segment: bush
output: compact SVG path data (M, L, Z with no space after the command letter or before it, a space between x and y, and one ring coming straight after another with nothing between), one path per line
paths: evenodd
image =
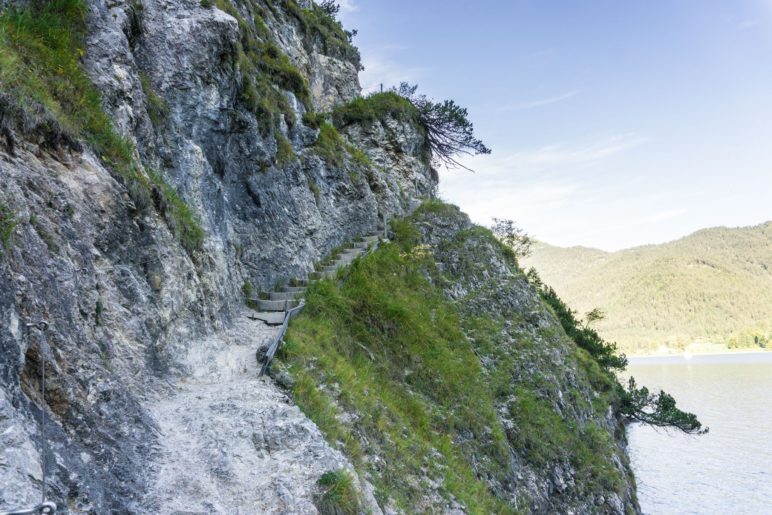
M622 354L618 354L616 345L603 340L596 331L580 323L575 317L575 312L568 307L551 287L543 287L540 291L542 298L553 310L565 332L571 337L578 346L584 349L604 368L622 370L627 366L627 358Z
M370 123L390 117L400 120L418 120L418 111L408 100L393 92L385 92L357 98L346 104L336 107L332 113L332 119L335 126L341 128L354 123Z
M358 69L362 69L359 51L352 43L355 32L345 30L340 22L334 18L334 14L327 8L312 2L309 8L305 9L299 7L295 0L283 0L285 9L298 21L304 34L304 46L309 52L314 51L319 42L322 46L322 51L326 55L351 62Z

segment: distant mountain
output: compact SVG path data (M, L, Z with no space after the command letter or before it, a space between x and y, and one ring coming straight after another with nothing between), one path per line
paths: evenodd
M655 351L664 345L673 349L682 349L691 344L721 343L731 347L758 347L772 344L772 221L754 227L705 229L679 240L659 245L649 245L611 253L584 247L560 248L541 243L535 245L531 256L523 260L524 267L534 267L546 284L551 285L566 302L581 315L597 307L606 312L606 319L593 325L607 340L616 341L628 354Z

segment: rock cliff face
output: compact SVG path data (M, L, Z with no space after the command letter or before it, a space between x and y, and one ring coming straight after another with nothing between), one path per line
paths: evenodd
M198 337L229 327L244 305L243 286L249 283L255 292L294 277L303 277L331 248L376 228L383 218L401 215L436 186L421 135L400 123L385 123L371 140L361 142L364 152L379 152L377 137L400 142L402 154L377 155L382 167L366 175L344 151L339 163L329 164L313 150L320 130L299 123L307 108L290 91L279 90L296 115L293 122L282 115L276 131L267 130L242 100L243 81L236 56L247 17L231 4L203 8L203 2L152 0L120 2L89 1L84 66L101 93L105 110L120 132L134 142L144 167L158 170L192 208L206 233L201 250L186 252L160 215L138 207L123 182L108 170L88 146L75 141L48 118L33 123L14 111L15 99L2 96L3 144L0 148L0 199L10 212L15 226L0 263L0 337L2 370L0 443L3 453L0 507L29 503L38 498L41 475L38 437L40 352L48 357L49 470L52 497L73 513L135 513L153 478L146 465L157 450L158 427L143 403L172 376L190 372L182 360ZM257 3L270 40L295 63L309 81L310 107L322 111L359 95L357 60L326 55L322 44L309 39L287 6L295 2ZM277 147L284 138L291 144L291 157L277 163ZM24 324L43 319L51 324L45 334Z
M313 18L309 2L253 0L243 2L187 0L87 0L87 28L82 64L101 95L103 107L117 131L132 143L143 174L159 174L189 207L205 233L201 245L193 248L181 244L172 220L139 204L130 187L89 144L77 139L42 107L33 119L18 111L18 99L0 89L0 219L6 232L0 265L0 509L37 502L40 490L42 453L38 422L43 409L47 415L49 494L65 513L233 513L233 498L205 499L252 483L279 494L250 498L247 505L257 512L313 512L314 474L324 472L326 461L353 470L344 457L326 444L316 428L295 409L268 406L286 400L270 385L246 379L240 386L256 390L256 398L232 397L217 411L204 394L190 396L191 407L238 423L226 424L233 437L252 439L246 427L264 427L250 450L260 457L282 449L287 460L303 460L272 478L238 477L238 459L232 457L200 469L207 484L195 489L169 465L168 452L183 452L187 429L192 447L223 444L207 430L175 425L167 410L176 410L185 421L185 391L176 397L176 381L197 376L218 358L204 352L218 334L221 349L247 344L243 322L244 290L256 291L308 273L322 256L351 238L375 230L384 220L404 215L436 190L437 177L422 130L410 123L388 117L378 122L348 125L332 156L320 148L320 128L310 117L359 96L359 54ZM45 405L39 396L41 356L47 360ZM268 407L278 415L275 428L255 414ZM153 203L162 208L169 199L154 189ZM179 496L195 490L198 494L187 507ZM27 325L42 320L49 324L45 331ZM245 61L258 53L264 59L256 65ZM298 88L296 69L307 85ZM293 438L281 437L287 426ZM215 372L207 381L222 381ZM179 441L169 442L170 430Z

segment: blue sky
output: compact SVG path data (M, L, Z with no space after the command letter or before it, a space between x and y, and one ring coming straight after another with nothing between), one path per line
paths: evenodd
M465 209L475 221L488 225L491 217L512 218L537 238L558 245L585 245L611 250L676 239L703 227L752 225L772 218L772 0L639 0L577 1L348 0L341 3L344 26L360 30L356 38L366 69L360 76L364 92L406 81L420 84L420 91L438 100L451 98L468 108L478 134L493 150L492 155L464 161L477 171L441 170L441 196Z

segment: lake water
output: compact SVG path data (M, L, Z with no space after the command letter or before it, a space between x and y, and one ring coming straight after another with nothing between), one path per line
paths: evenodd
M629 450L637 481L640 504L645 514L772 514L772 353L753 353L704 356L682 357L632 358L628 370L638 382L654 390L663 389L673 395L682 409L696 413L703 424L710 426L710 433L702 436L691 436L635 425L629 428Z

